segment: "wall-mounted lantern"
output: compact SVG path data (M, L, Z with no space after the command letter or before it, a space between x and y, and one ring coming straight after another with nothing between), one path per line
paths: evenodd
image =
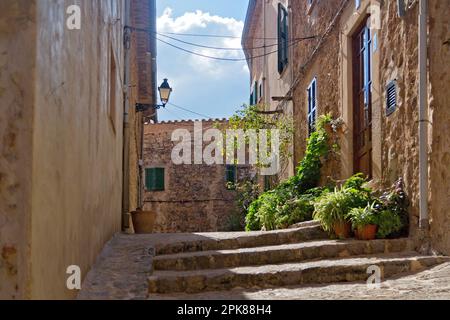
M160 96L161 104L152 105L146 104L136 104L136 112L142 112L146 111L151 108L158 109L162 107L164 108L169 101L169 100L172 90L168 82L168 79L164 79L162 84L158 87L159 94Z

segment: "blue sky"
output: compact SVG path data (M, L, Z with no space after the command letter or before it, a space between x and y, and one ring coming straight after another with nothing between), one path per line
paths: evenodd
M168 78L173 91L170 101L179 106L209 117L218 118L231 116L240 106L248 101L249 89L249 73L245 62L216 61L182 52L158 41L158 86L164 78ZM248 0L157 0L158 32L166 32L241 36ZM181 40L203 45L230 48L240 48L240 39L207 38L170 35ZM226 51L201 48L180 43L170 39L158 36L163 40L192 51L216 57L233 58L244 58L242 51L232 50ZM169 104L165 109L159 109L159 120L198 119L202 117L177 108Z

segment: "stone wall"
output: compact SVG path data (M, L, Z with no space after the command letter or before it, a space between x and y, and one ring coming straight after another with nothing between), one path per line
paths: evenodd
M372 89L373 119L372 123L374 176L383 186L389 186L399 177L404 178L406 190L411 200L411 235L415 235L418 227L419 213L418 105L418 4L411 6L403 18L397 17L397 1L380 1L381 30L372 29L372 36L377 38L377 48L373 48L372 74L374 83ZM309 15L306 9L306 0L292 3L295 37L300 37L312 34L326 35L294 47L294 57L296 66L293 96L296 126L295 141L295 163L302 158L306 146L305 139L307 132L307 102L306 89L312 79L317 76L318 90L318 114L330 113L335 117L343 117L344 125L338 136L341 146L340 157L326 164L322 171L322 176L343 179L353 174L353 143L351 85L352 62L349 47L352 35L367 14L370 2L362 0L359 10L355 10L355 1L318 1ZM449 69L448 65L450 49L444 42L450 38L448 29L450 9L449 1L430 1L429 35L430 39L429 48L430 81L429 87L430 147L430 185L429 190L431 217L431 236L434 247L445 253L450 253L448 206L450 199L448 191L450 161L449 126L450 120L449 107ZM397 109L392 115L386 117L386 86L393 79L397 79ZM337 23L333 25L332 21L337 14ZM340 4L345 5L339 14Z
M192 164L183 164L177 165L172 162L171 156L173 147L180 142L172 142L172 132L177 129L187 129L193 139L194 121L177 121L145 125L144 150L144 168L160 167L165 169L165 191L144 191L144 210L156 212L157 216L155 232L197 232L226 231L230 229L230 218L236 212L235 201L235 192L226 188L225 165L194 164L193 158L194 150L192 146ZM253 171L249 166L241 165L238 170L238 179L252 176ZM219 121L209 120L201 122L203 131L214 127L216 123L226 124L224 120ZM210 143L206 142L203 147Z
M292 94L294 103L294 122L295 126L294 147L294 162L299 163L303 157L306 149L306 142L308 135L308 123L307 118L308 108L307 89L315 77L317 81L317 109L319 115L330 113L335 117L340 116L339 107L339 92L338 88L339 78L339 71L338 66L340 62L339 57L339 27L330 28L331 23L338 12L340 1L317 1L312 9L308 11L307 1L292 1L293 37L298 38L316 36L316 38L303 41L293 47L294 73ZM339 161L330 160L322 169L322 174L324 182L328 179L339 179L341 174Z

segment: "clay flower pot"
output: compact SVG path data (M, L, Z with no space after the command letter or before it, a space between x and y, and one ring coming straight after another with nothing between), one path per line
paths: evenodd
M141 234L144 233L150 233L154 232L154 227L156 218L156 214L155 212L143 211L138 210L138 211L131 212L132 220L135 233Z
M376 237L377 230L378 226L376 225L365 225L367 226L359 227L355 230L355 232L356 238L360 240L374 240Z
M337 222L333 225L333 229L336 236L340 239L345 239L350 238L351 232L351 225L350 223L345 221L340 221L342 222Z

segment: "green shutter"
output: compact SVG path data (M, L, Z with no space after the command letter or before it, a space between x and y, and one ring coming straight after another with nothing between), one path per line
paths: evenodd
M147 191L161 191L165 190L164 172L164 168L149 168L145 170L145 184Z

